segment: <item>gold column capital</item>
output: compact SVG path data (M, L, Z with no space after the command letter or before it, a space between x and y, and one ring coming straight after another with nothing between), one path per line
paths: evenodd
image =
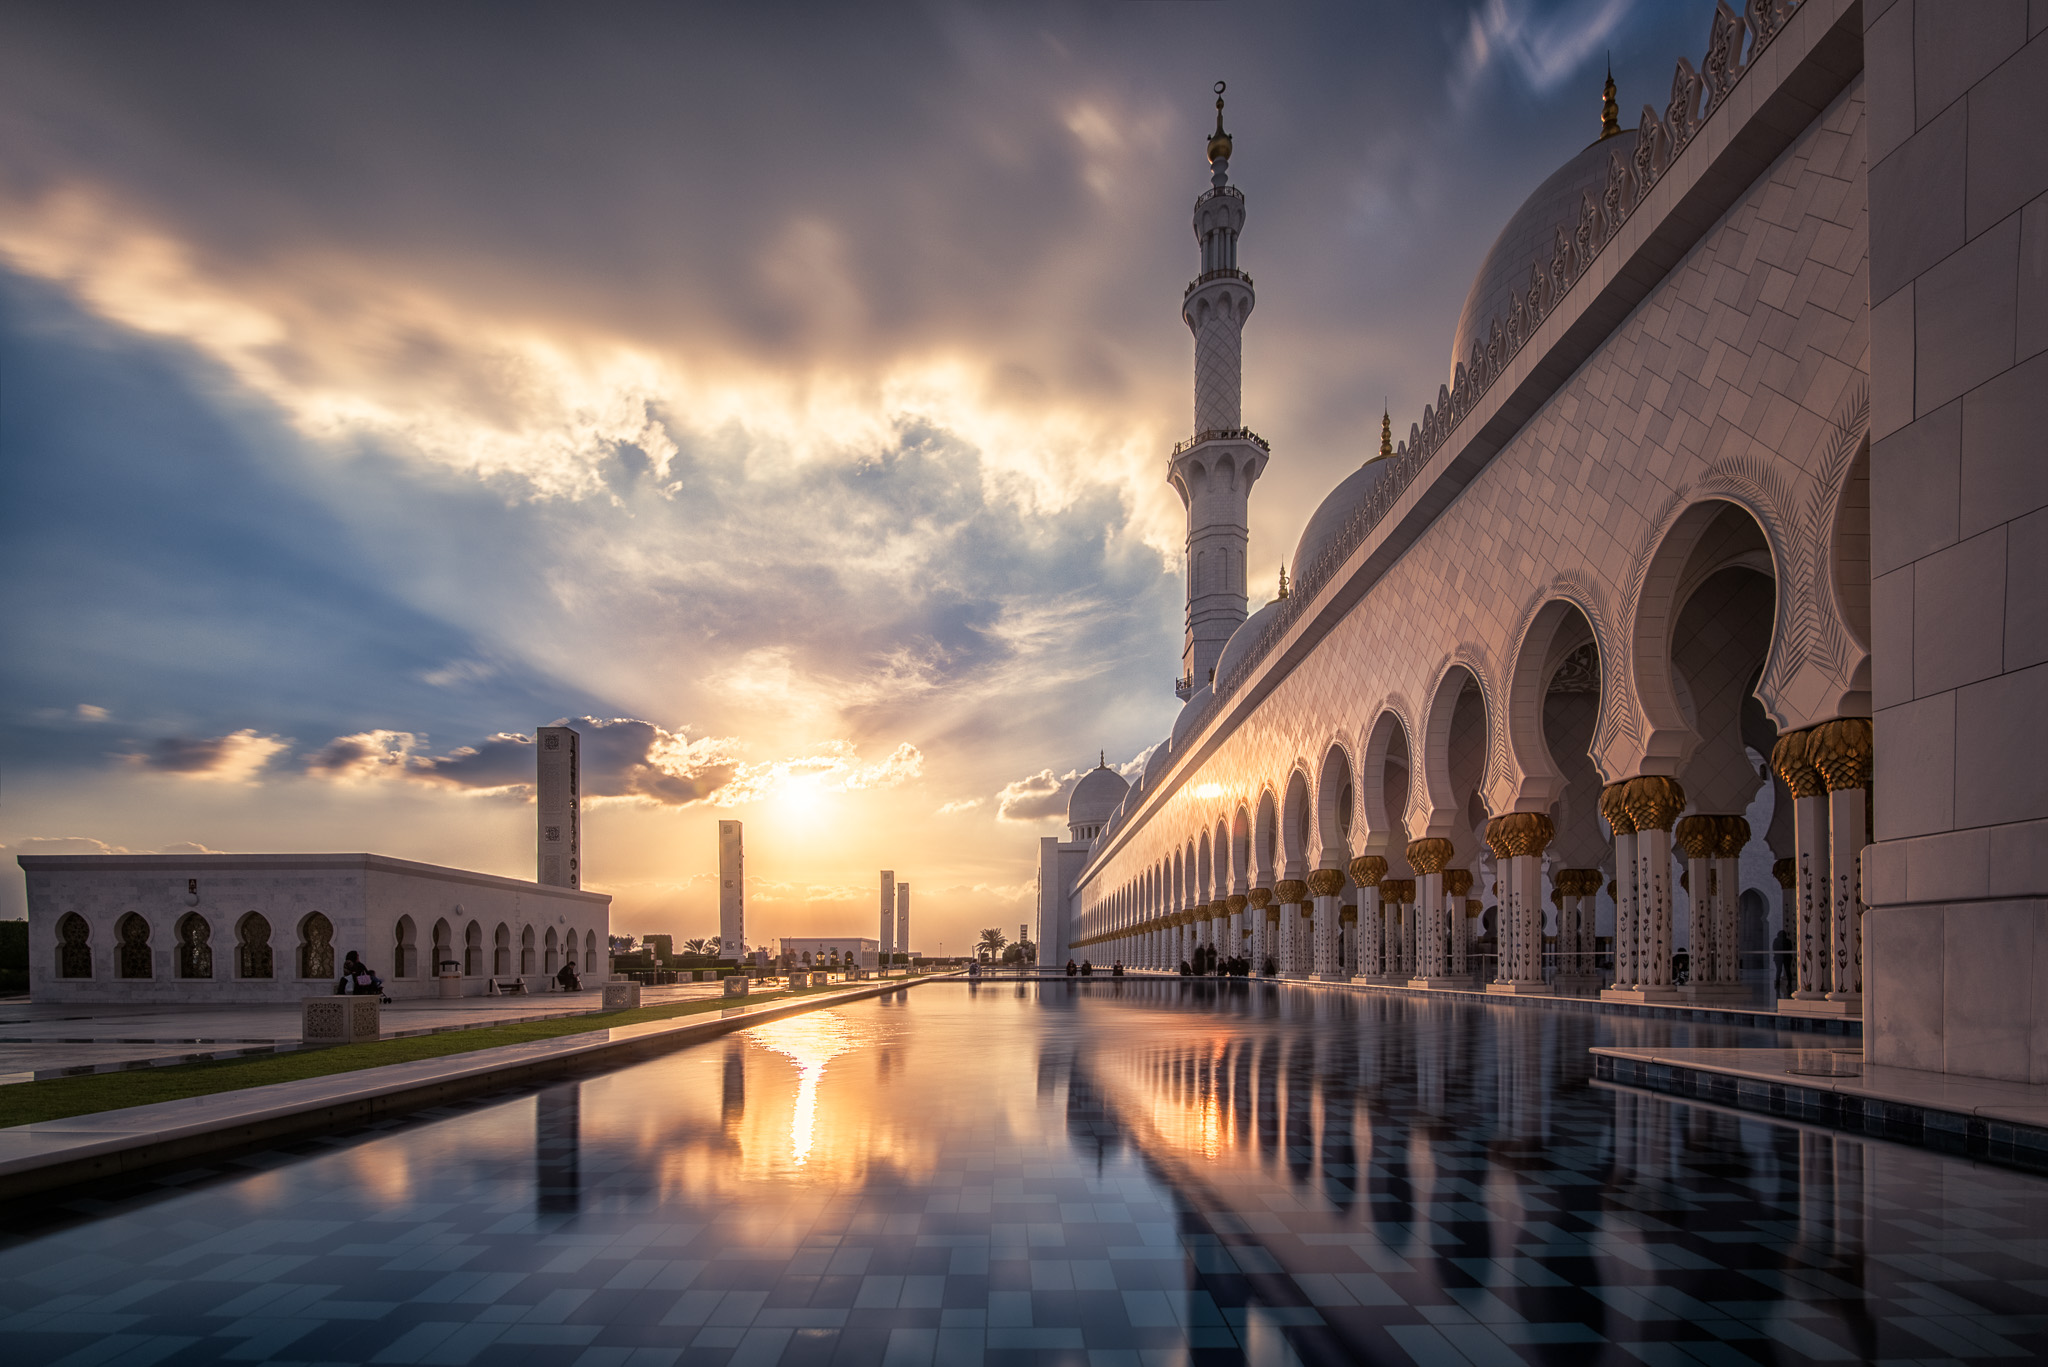
M1273 890L1268 888L1255 887L1250 890L1248 897L1249 903L1252 907L1262 909L1272 904L1275 899Z
M1751 837L1751 828L1745 817L1737 815L1719 817L1716 856L1726 858L1738 858Z
M1601 814L1607 821L1616 836L1636 833L1635 821L1629 812L1626 801L1627 780L1605 785L1600 793L1599 806Z
M1455 855L1453 844L1447 839L1436 837L1426 837L1409 842L1405 852L1408 863L1418 872L1424 874L1440 873Z
M1863 718L1845 718L1823 723L1809 730L1806 757L1820 772L1827 790L1832 792L1869 786L1872 768L1873 734L1870 720Z
M1276 901L1285 904L1301 902L1308 896L1308 886L1305 881L1296 879L1286 879L1278 882L1275 891Z
M1498 859L1541 854L1554 837L1554 825L1547 814L1533 812L1513 812L1491 819L1486 828L1486 843Z
M1387 862L1384 857L1376 855L1363 855L1350 860L1349 870L1354 881L1361 887L1374 887L1379 885L1387 870Z
M1692 815L1678 821L1674 833L1674 838L1689 859L1705 859L1714 857L1720 842L1719 818L1706 815Z
M1819 796L1825 791L1824 781L1809 752L1813 732L1809 730L1783 734L1774 746L1770 761L1773 770L1795 798Z
M1337 869L1318 869L1308 874L1307 886L1311 894L1317 897L1335 896L1342 891L1345 879L1344 871Z
M1471 888L1474 880L1470 869L1448 869L1444 873L1446 892L1453 896L1463 897Z
M1643 775L1629 780L1623 796L1638 833L1654 830L1668 831L1684 807L1686 800L1682 786L1674 778L1663 775Z
M1247 896L1243 894L1231 894L1225 901L1227 913L1234 915L1243 912L1249 903Z

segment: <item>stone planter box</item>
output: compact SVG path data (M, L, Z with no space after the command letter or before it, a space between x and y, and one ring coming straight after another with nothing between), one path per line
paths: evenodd
M641 1006L641 985L636 982L609 982L601 985L601 1010L606 1012L635 1009Z
M381 1000L375 995L332 995L302 999L302 1041L309 1044L346 1043L377 1040L381 1031Z

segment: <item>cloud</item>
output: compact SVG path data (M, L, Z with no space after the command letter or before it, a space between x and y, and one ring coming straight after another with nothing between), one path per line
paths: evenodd
M221 737L164 737L150 744L147 749L126 755L130 763L142 769L208 781L245 782L253 780L275 756L289 747L290 742L284 738L262 735L253 729L246 728Z
M905 741L879 761L862 761L857 745L843 739L822 743L812 753L752 764L740 758L740 742L726 737L697 737L638 719L580 717L554 723L575 726L579 733L580 792L587 798L637 800L663 807L686 807L703 803L725 806L760 800L796 783L842 792L894 787L922 775L924 757L917 747ZM531 787L535 767L531 736L504 732L435 756L425 736L410 731L373 730L335 738L306 760L306 772L314 777L346 783L402 778L473 791L501 791Z
M134 853L125 847L113 845L97 838L77 836L58 837L28 837L0 846L0 855L115 855Z
M1487 72L1501 66L1513 71L1534 92L1545 95L1557 89L1610 41L1631 8L1632 0L1578 0L1544 16L1530 0L1484 0L1469 13L1464 40L1449 72L1449 89L1461 106L1471 98Z
M984 805L984 799L979 797L949 801L937 808L934 814L942 816L956 814L977 809Z
M1005 785L996 795L998 821L1015 823L1031 823L1064 817L1071 788L1081 774L1076 769L1058 777L1048 768Z
M79 703L74 711L76 719L87 722L97 722L109 720L110 713L107 708L93 704Z

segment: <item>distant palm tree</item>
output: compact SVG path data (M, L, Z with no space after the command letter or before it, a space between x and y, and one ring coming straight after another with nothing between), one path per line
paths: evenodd
M981 930L977 949L987 959L993 961L999 958L1007 940L1000 928L992 927Z
M710 936L705 941L706 948L705 952L715 956L721 953L723 946L722 938L718 936Z
M711 942L704 938L700 937L686 940L683 945L686 952L700 955L709 953Z

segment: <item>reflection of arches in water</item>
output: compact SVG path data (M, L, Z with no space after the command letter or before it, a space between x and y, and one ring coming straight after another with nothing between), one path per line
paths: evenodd
M746 1102L745 1081L744 1046L737 1036L728 1040L723 1061L721 1088L721 1124L729 1136L736 1130L744 1116Z

